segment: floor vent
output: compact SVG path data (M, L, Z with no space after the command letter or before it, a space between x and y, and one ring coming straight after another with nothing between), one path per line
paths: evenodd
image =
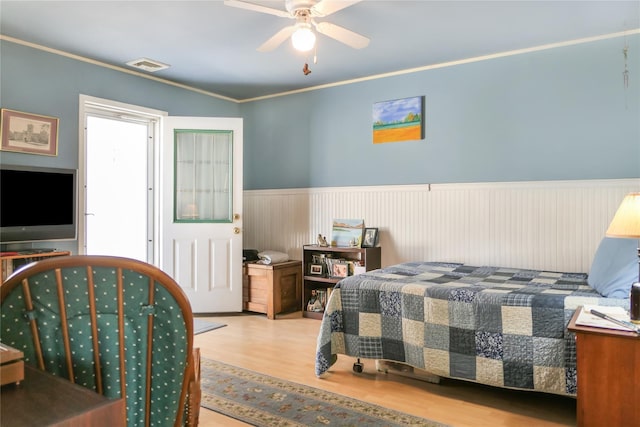
M150 72L154 72L166 69L170 67L170 65L146 58L141 58L127 62L127 65L136 68L146 71Z

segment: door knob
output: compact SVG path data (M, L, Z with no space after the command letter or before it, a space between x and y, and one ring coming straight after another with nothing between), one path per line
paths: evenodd
M235 220L239 220L240 219L240 215L236 213L233 215L233 219Z
M241 230L240 228L236 227L234 227L233 230L234 234L240 234Z

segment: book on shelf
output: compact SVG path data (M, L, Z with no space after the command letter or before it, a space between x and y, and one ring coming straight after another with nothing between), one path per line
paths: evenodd
M317 289L317 294L323 310L326 306L326 290L324 289Z

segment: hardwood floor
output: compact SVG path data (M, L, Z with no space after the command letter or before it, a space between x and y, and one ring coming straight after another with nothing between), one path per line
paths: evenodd
M212 321L226 323L226 327L195 336L195 346L201 348L202 358L208 358L318 388L323 389L454 426L576 426L576 403L574 398L538 393L524 392L488 387L468 382L443 379L439 385L391 374L378 373L372 360L363 360L365 371L361 374L352 373L354 358L340 355L336 364L330 369L328 378L320 379L315 376L314 369L316 338L321 324L318 320L303 318L299 312L287 315L279 315L276 320L269 320L262 314L248 314L210 317ZM200 415L200 426L244 426L248 425L202 408Z

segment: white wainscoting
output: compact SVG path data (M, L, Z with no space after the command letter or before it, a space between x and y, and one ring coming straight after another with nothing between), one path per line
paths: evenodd
M629 192L640 191L640 179L599 180L379 186L244 191L244 247L261 250L271 249L286 252L293 259L300 259L303 244L315 243L318 233L330 238L332 219L337 218L364 218L365 226L379 228L383 267L401 262L422 260L461 262L476 265L487 265L576 272L588 272L595 251L622 199Z

